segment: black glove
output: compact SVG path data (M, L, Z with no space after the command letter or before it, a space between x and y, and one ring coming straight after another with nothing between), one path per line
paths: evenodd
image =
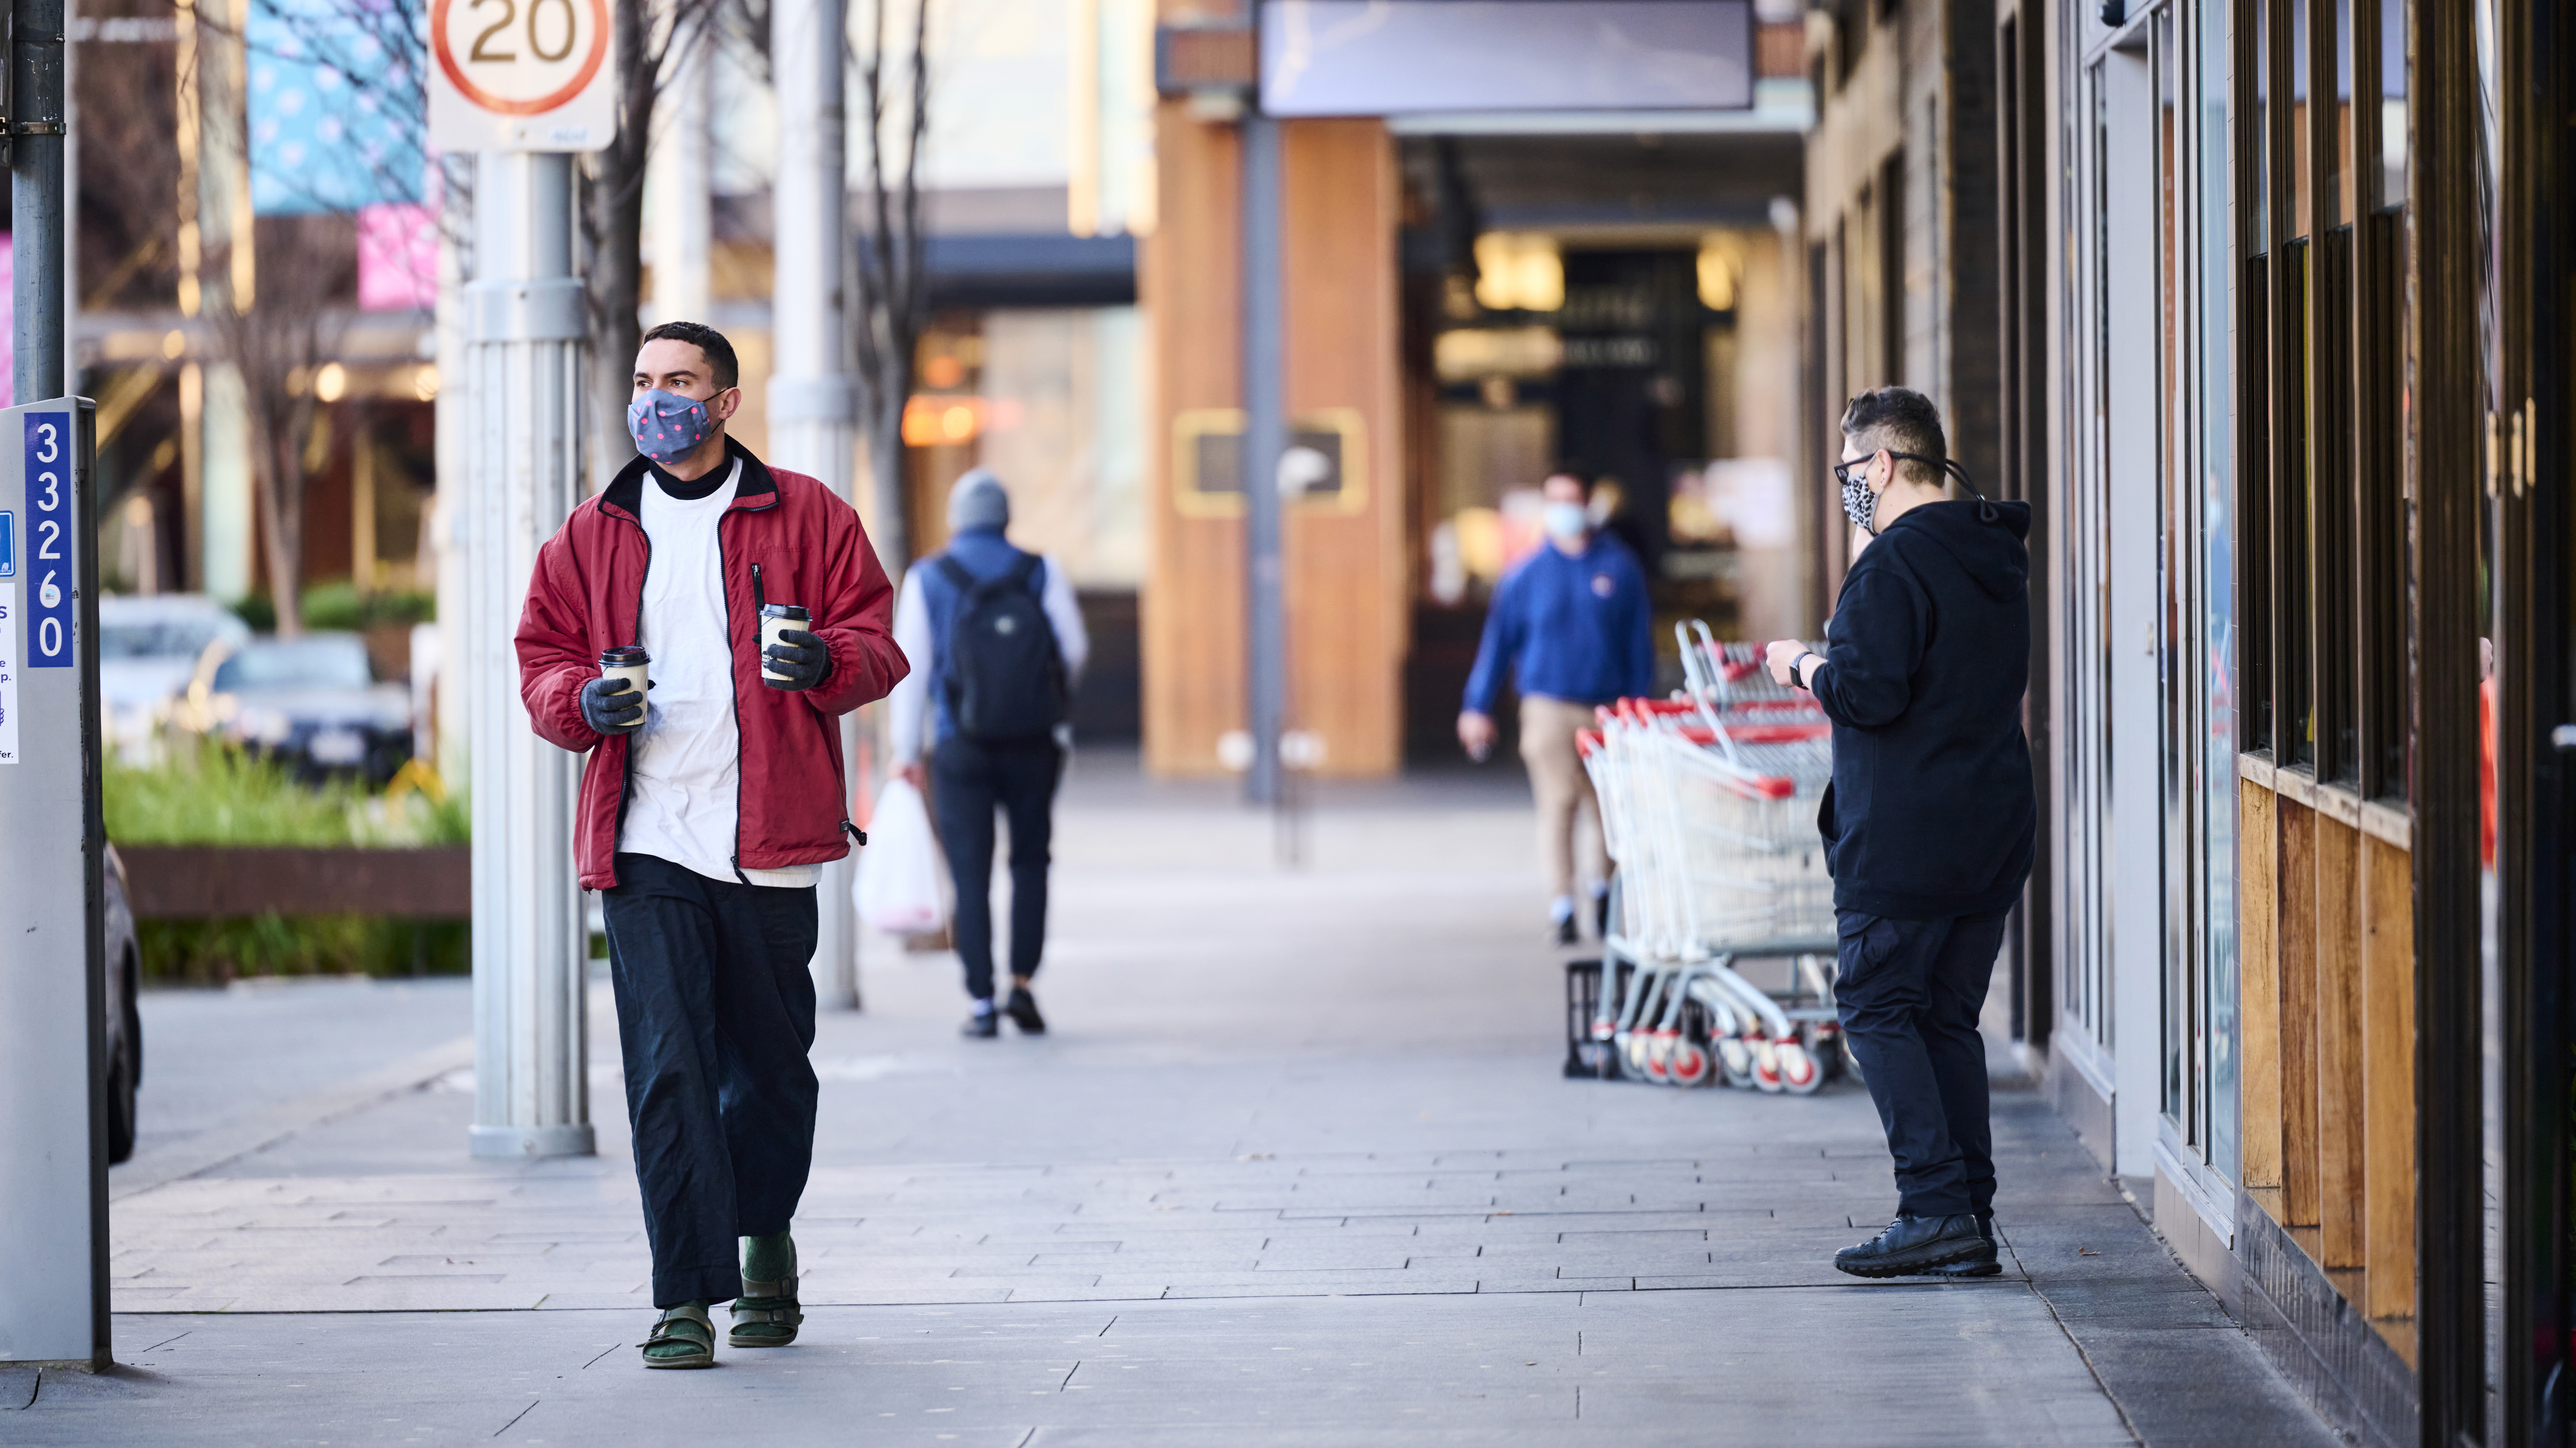
M627 679L602 676L586 683L579 697L581 713L585 724L603 734L622 734L640 726L644 719L645 695L633 689Z
M809 690L823 682L830 670L828 647L812 632L788 629L779 631L779 641L764 650L764 682L771 687L791 691ZM784 679L767 676L771 674L784 675Z

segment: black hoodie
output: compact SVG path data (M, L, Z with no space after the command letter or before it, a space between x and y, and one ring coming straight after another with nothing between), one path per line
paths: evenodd
M1814 694L1833 724L1833 778L1818 813L1839 909L1899 919L1933 919L2005 909L2017 901L2031 867L2036 799L2021 719L2030 645L2026 537L2030 515L2026 503L1965 500L1919 505L1904 512L1867 546L1846 576L1828 630L1826 663L1814 667Z

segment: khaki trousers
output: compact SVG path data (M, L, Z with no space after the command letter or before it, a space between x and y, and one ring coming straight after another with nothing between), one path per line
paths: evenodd
M1611 866L1602 841L1598 805L1591 782L1576 749L1576 732L1593 724L1594 707L1540 696L1524 696L1520 702L1520 752L1530 777L1536 801L1540 850L1549 870L1553 892L1559 896L1577 896L1578 833L1584 869L1582 880L1607 882Z

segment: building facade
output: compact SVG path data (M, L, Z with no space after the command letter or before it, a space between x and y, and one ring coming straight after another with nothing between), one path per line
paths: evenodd
M2567 1436L2569 1236L2566 784L2558 750L2571 746L2565 274L2571 160L2562 127L2576 47L2555 7L2510 0L1851 0L1810 18L1820 117L1809 155L1810 356L1826 405L1867 384L1907 383L1940 399L1971 469L2034 505L2035 648L2029 713L2046 839L1998 989L2013 1037L2080 1138L2149 1207L2158 1230L2331 1421L2363 1443L2560 1443ZM1977 124L1945 92L1991 96Z

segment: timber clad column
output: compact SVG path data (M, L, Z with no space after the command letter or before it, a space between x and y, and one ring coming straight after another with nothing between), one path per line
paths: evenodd
M1283 121L1286 406L1292 434L1328 432L1341 441L1340 489L1287 504L1285 530L1289 673L1286 727L1320 736L1323 773L1378 776L1400 763L1402 661L1409 637L1397 279L1398 171L1392 138L1377 120ZM1163 102L1156 117L1161 220L1145 246L1139 284L1158 359L1153 408L1151 542L1142 606L1146 764L1157 774L1218 773L1218 739L1247 725L1242 496L1201 486L1199 436L1241 427L1240 148L1235 124L1194 118L1186 101Z

